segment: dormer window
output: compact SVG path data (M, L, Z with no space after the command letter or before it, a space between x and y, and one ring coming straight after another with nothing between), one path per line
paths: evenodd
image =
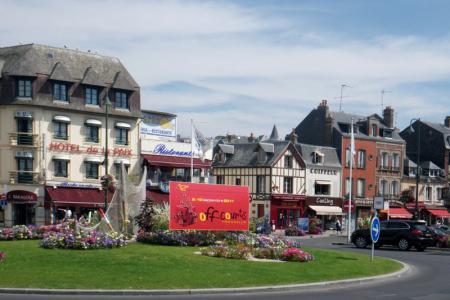
M62 101L68 101L68 94L67 96L68 87L66 83L59 82L55 82L53 85L53 100Z
M392 131L390 130L385 129L384 131L383 129L383 137L388 138L392 138Z
M289 169L293 168L293 160L291 155L287 155L285 156L284 157L284 164L285 168L289 168Z
M124 109L129 109L128 93L124 91L115 91L115 108Z
M324 155L322 153L318 152L314 152L312 153L313 157L312 162L315 164L319 164L323 163L323 157Z
M89 86L85 88L85 104L98 106L99 104L98 89L95 87Z
M267 156L266 152L262 149L261 148L258 152L258 162L265 162L267 158Z
M18 79L17 82L17 89L16 93L17 97L24 98L31 98L32 96L32 83L31 79Z
M378 135L378 129L376 124L372 124L371 129L372 130L371 135L375 137Z

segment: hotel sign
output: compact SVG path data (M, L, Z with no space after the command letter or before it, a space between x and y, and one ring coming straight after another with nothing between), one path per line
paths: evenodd
M60 142L53 142L49 144L49 151L63 152L76 153L99 154L104 154L104 147L98 147L92 146L81 148L79 144L75 144ZM132 156L132 149L126 148L121 148L118 147L108 150L108 154L114 156L125 156L127 157Z

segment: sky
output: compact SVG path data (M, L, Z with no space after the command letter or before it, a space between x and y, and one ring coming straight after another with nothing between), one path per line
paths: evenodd
M189 136L191 118L205 135L212 136L230 133L242 135L269 135L273 125L277 125L281 137L287 134L323 99L327 99L331 110L339 110L341 86L346 85L343 89L342 108L345 112L367 115L382 112L381 91L385 91L382 104L394 107L397 127L404 129L413 117L441 123L446 115L450 115L450 1L439 0L320 1L245 0L237 1L131 1L108 0L72 1L27 0L19 1L0 0L0 46L33 43L97 52L104 55L118 57L141 86L141 108L178 114L178 133Z

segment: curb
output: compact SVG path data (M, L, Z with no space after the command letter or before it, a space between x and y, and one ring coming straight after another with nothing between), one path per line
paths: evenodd
M326 288L338 288L355 287L364 284L380 283L385 281L402 277L411 270L409 265L400 261L392 259L392 260L402 264L402 269L393 273L368 277L312 283L303 284L285 285L235 288L190 289L167 289L145 290L105 290L99 289L89 290L67 289L44 289L22 288L0 288L0 294L29 294L52 295L114 295L119 296L170 295L195 295L218 294L232 294L253 293L297 291L311 291Z

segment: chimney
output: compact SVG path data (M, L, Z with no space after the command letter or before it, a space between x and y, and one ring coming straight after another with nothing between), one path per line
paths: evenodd
M450 128L450 116L446 116L444 123L444 125L448 128Z
M295 131L295 128L293 128L291 133L290 135L290 139L291 143L293 143L295 145L297 141L298 136Z
M394 110L391 106L387 106L383 111L383 120L386 125L390 128L393 128L394 126Z
M256 138L253 132L251 132L250 136L248 138L248 142L251 143L255 142L256 140Z
M231 143L233 139L233 135L227 133L226 138L227 142L230 143Z

